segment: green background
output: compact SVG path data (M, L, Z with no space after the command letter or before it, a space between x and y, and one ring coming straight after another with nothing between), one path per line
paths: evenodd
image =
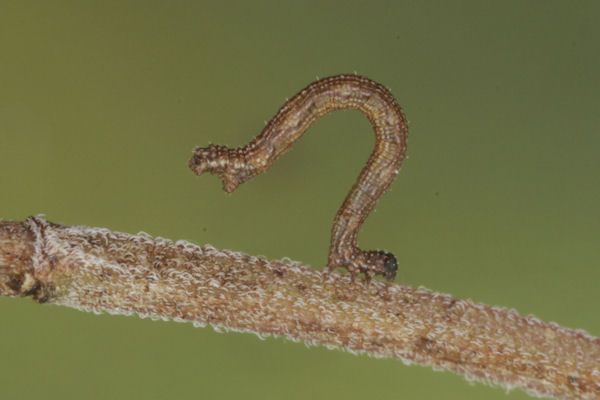
M0 218L18 220L43 212L50 221L103 227L133 233L137 231L275 258L290 257L320 269L326 260L331 220L372 149L373 137L367 119L357 112L335 112L319 122L269 171L227 196L214 176L195 177L186 167L193 147L210 143L243 145L257 134L285 100L317 77L356 71L390 87L410 119L409 157L391 190L363 228L359 243L365 248L385 248L395 253L401 263L396 281L506 307L600 335L599 200L600 2L415 2L392 1L196 2L141 1L57 2L2 2L0 13ZM184 324L157 322L131 317L88 314L57 306L40 306L25 298L0 300L0 390L4 399L200 398L289 399L323 398L484 399L524 399L525 393L469 384L461 377L388 359L381 360L270 338L263 342L251 334L222 334Z

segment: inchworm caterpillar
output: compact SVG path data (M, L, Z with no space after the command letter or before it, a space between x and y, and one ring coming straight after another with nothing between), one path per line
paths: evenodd
M397 259L391 254L380 250L364 251L357 247L357 237L359 229L380 198L387 190L396 176L405 157L408 130L407 122L402 110L390 92L383 86L365 77L354 75L339 75L316 80L285 103L257 137L244 147L236 148L214 145L204 148L196 148L189 164L191 169L198 175L208 172L219 177L223 183L223 189L230 194L238 185L265 171L318 119L331 111L347 108L359 110L367 116L375 132L375 148L336 215L333 223L327 270L331 271L337 267L345 267L353 278L362 271L368 280L377 275L382 275L390 281L394 279L397 269Z

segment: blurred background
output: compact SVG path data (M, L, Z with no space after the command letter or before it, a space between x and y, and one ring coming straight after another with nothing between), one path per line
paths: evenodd
M396 283L425 287L480 302L508 307L599 336L600 270L599 172L600 2L495 2L335 1L297 2L270 1L205 3L200 1L4 2L0 15L0 218L18 220L41 213L54 222L102 227L132 233L139 231L278 259L288 257L320 269L326 261L332 219L371 151L374 139L367 119L356 111L338 112L324 117L268 172L226 196L215 176L196 177L186 166L193 147L212 143L241 146L256 136L285 100L318 77L357 71L391 88L410 120L409 157L392 188L367 221L358 240L362 248L383 248L395 253L401 263ZM376 359L270 338L263 341L251 334L221 334L207 328L128 317L88 314L56 306L40 306L27 299L0 299L0 385L3 399L243 398L248 399L365 398L526 399L525 393L469 384L461 377L388 359Z

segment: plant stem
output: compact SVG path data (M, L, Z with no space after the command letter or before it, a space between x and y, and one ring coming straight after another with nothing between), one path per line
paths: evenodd
M509 388L519 387L533 394L569 399L600 399L600 339L579 330L569 329L509 310L454 298L449 295L377 281L368 284L362 281L352 282L347 275L327 274L293 262L275 261L208 246L200 247L185 241L175 242L142 234L132 235L96 228L54 224L34 216L23 222L0 221L0 296L31 296L36 301L63 305L87 311L99 311L187 322L238 331L250 331L262 335L275 335L382 357L390 357L452 371Z

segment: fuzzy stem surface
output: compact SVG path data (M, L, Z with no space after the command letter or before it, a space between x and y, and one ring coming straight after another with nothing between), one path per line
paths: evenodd
M36 302L58 304L81 310L140 316L212 326L229 330L248 331L263 335L274 335L381 357L394 357L410 363L417 363L451 371L508 388L520 387L532 394L567 399L600 399L600 339L580 330L569 329L506 309L455 298L450 295L378 281L351 281L348 275L327 274L296 262L276 261L232 251L140 234L134 235L97 228L54 224L38 217L32 217L23 222L0 221L0 296L31 296Z

